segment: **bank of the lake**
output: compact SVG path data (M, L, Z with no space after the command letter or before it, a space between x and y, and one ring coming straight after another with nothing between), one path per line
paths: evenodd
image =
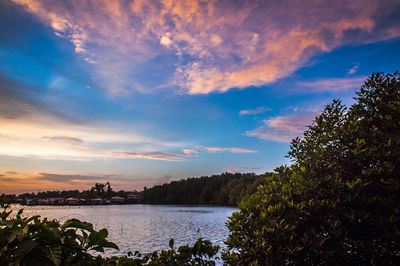
M175 241L176 246L188 244L193 245L199 236L209 240L214 244L222 246L228 235L228 228L224 225L230 215L238 209L229 207L197 206L142 205L138 204L128 205L70 206L22 206L17 204L13 204L11 209L16 210L23 207L25 216L41 215L50 219L56 219L62 222L72 218L75 218L92 223L96 229L106 228L109 232L109 240L119 245L120 251L114 250L110 250L106 251L106 255L123 255L127 252L136 250L145 253L163 249L168 249L168 242L172 237Z

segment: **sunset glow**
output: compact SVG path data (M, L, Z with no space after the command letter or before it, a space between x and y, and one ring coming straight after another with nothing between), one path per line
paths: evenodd
M110 181L115 189L136 189L182 178L230 172L265 172L291 162L285 158L292 138L299 136L332 99L338 98L351 105L354 92L372 72L392 72L400 68L400 1L359 0L355 1L304 1L124 0L53 1L49 0L1 0L0 8L0 193L15 193L65 189L86 189L94 183Z

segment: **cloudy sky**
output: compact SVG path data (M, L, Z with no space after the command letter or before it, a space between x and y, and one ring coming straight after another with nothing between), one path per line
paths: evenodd
M393 72L400 67L400 1L371 0L333 1L277 0L261 1L189 0L185 1L161 0L0 0L0 194L61 189L86 189L96 182L110 181L114 189L137 189L181 178L230 172L250 172L263 173L289 161L285 156L292 138L299 136L316 115L335 97L350 105L354 94L371 72Z

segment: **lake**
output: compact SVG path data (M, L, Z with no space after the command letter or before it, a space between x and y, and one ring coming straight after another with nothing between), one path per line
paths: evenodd
M228 235L228 228L224 225L230 215L238 209L227 207L195 206L176 206L154 205L143 205L135 204L133 205L62 206L27 206L13 205L12 209L16 210L22 207L24 208L24 215L30 216L34 215L38 215L63 222L69 219L75 218L92 223L97 231L105 227L109 233L108 241L109 240L119 245L120 251L108 250L105 255L124 255L129 251L133 251L137 250L143 253L148 253L154 251L168 248L169 239L173 238L175 242L175 247L188 244L192 246L199 237L210 240L214 244L222 246Z

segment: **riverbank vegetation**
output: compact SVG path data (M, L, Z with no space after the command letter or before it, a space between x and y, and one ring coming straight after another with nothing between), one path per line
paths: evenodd
M123 190L117 191L113 190L110 183L106 182L105 184L99 183L95 183L90 189L81 191L77 190L49 191L44 191L36 193L25 193L17 195L13 194L8 195L4 194L0 195L0 203L17 203L25 205L88 205L111 204L127 204L140 203L142 193L135 191L127 191Z
M142 203L149 204L174 204L197 205L215 205L236 206L239 201L246 195L256 192L258 186L264 182L269 173L261 175L257 175L253 173L242 174L240 173L224 173L220 175L206 176L198 178L190 178L152 187L143 191Z
M89 190L80 191L76 190L60 191L49 191L34 193L25 193L18 195L0 195L0 202L7 203L17 203L29 205L87 205L110 204L132 204L136 203L147 204L200 205L236 206L239 201L246 195L256 192L257 187L265 181L265 178L272 174L268 173L257 175L253 173L223 173L219 175L205 176L197 178L190 178L154 186L150 188L145 187L143 191L114 191L108 181L106 184L97 183Z
M222 256L225 264L234 265L400 265L400 72L391 74L373 73L357 93L354 105L347 107L335 99L313 122L304 133L304 137L293 139L288 156L292 161L292 165L278 167L273 174L266 175L256 191L252 193L253 182L244 183L249 194L239 203L239 211L232 215L227 224L230 232ZM90 249L113 247L110 242L103 242L107 236L106 231L95 232L85 224L84 228L76 221L61 225L34 217L22 222L19 215L15 223L4 210L2 214L0 237L1 245L0 262L16 263L37 259L28 254L41 243L51 233L59 240L50 241L56 248L50 247L41 253L49 264L63 265L71 255L87 259L91 263L101 265L213 265L212 257L217 254L219 248L200 238L193 247L183 247L175 251L171 242L171 250L144 256L128 257L105 259L86 255ZM152 193L163 196L183 193L185 187L190 191L197 181L187 180L157 187ZM205 200L217 201L224 186L216 187L209 185L209 194L204 186L200 186L198 193L211 196L199 197ZM66 255L61 259L51 259L58 254ZM247 175L240 175L237 180L245 179ZM88 234L96 236L92 243Z

